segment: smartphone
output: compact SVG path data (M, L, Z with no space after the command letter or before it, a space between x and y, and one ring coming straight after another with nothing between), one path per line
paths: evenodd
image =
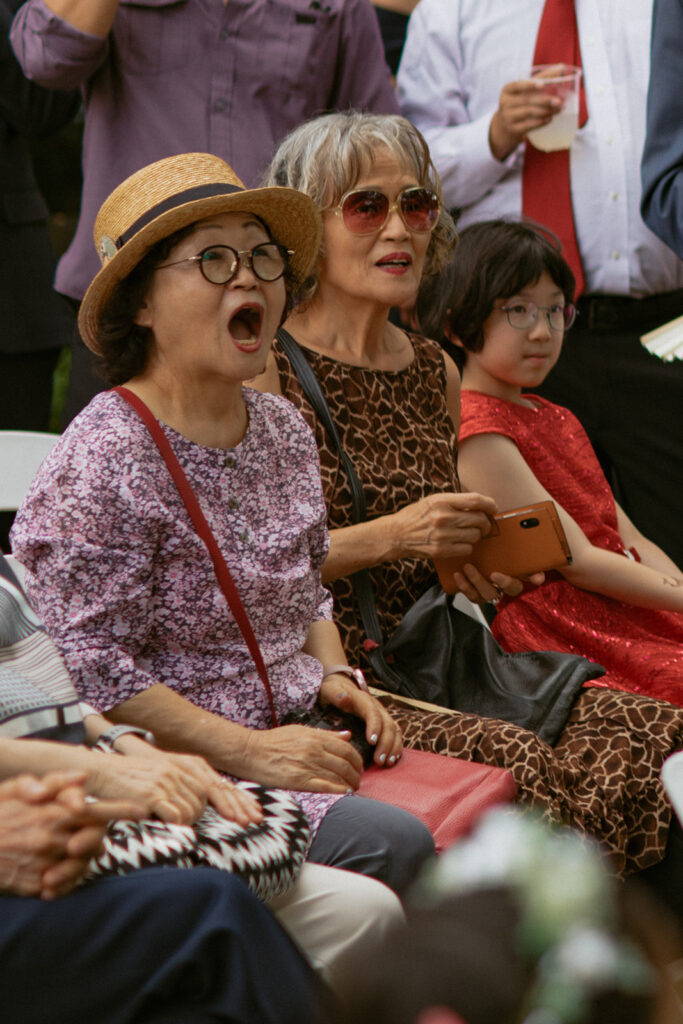
M516 577L525 577L535 572L556 569L571 563L572 554L560 519L553 501L544 501L535 504L498 513L492 519L492 527L490 533L478 541L469 555L433 560L441 583L446 593L454 593L456 588L453 576L467 563L475 565L484 576L489 577L493 571Z

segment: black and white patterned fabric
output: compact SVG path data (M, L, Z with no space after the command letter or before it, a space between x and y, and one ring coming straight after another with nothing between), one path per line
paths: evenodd
M126 874L141 867L158 866L192 867L197 865L210 866L239 875L259 898L267 900L284 893L297 877L313 839L307 817L295 799L283 791L264 788L254 783L242 782L238 786L255 794L265 813L260 823L244 827L224 819L209 806L193 826L170 825L155 819L112 822L103 841L103 853L90 862L85 880L108 874ZM4 559L0 553L0 736L40 738L84 744L83 708L60 655L46 633ZM97 753L101 757L121 756L113 753Z
M79 699L63 662L19 586L9 572L0 574L0 735L14 737L28 736L77 743L85 742L85 733Z
M90 862L87 878L91 878L106 874L126 874L139 868L153 866L173 866L179 868L208 866L238 874L259 898L266 901L284 893L297 877L310 846L311 830L304 812L295 800L283 791L266 789L254 783L242 782L239 786L255 795L263 808L264 816L261 822L245 828L222 818L209 806L192 827L147 820L141 822L119 821L113 823L104 839L102 855Z

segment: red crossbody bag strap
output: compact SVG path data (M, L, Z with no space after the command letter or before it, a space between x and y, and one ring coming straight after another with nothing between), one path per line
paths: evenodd
M133 408L147 428L166 464L198 536L203 540L210 554L219 584L243 636L257 669L267 695L273 726L277 728L278 722L271 686L261 652L245 609L228 567L188 480L160 425L147 406L139 397L125 387L119 386L112 389Z

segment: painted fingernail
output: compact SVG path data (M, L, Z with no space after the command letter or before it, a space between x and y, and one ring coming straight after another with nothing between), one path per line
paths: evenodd
M345 795L352 795L353 791L351 788L347 788L345 792Z
M380 764L384 764L386 760L386 756L384 753L380 755L379 760Z
M373 733L370 738L370 742L374 744L376 744L378 740L378 735L375 733Z
M391 755L389 759L389 763L393 765L396 761L397 759L395 755Z

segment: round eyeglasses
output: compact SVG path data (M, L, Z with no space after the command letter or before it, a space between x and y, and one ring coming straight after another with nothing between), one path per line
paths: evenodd
M429 232L435 227L440 215L441 206L438 196L429 189L416 186L404 189L393 202L382 191L375 189L363 189L353 190L345 194L333 211L337 215L341 215L348 230L355 234L369 234L382 230L393 210L398 211L406 227L412 232Z
M160 265L156 269L164 269L184 263L197 263L203 276L208 282L218 285L225 285L234 278L242 265L250 268L258 279L267 282L272 282L282 277L289 264L289 259L295 252L274 242L267 242L258 245L249 250L238 251L228 245L220 244L207 247L196 255L177 261Z
M498 307L500 311L505 312L510 326L516 329L523 330L531 328L537 321L539 313L543 312L550 328L556 331L563 331L572 326L577 312L575 306L571 304L563 305L558 303L548 307L540 307L532 301L519 301L510 305Z

